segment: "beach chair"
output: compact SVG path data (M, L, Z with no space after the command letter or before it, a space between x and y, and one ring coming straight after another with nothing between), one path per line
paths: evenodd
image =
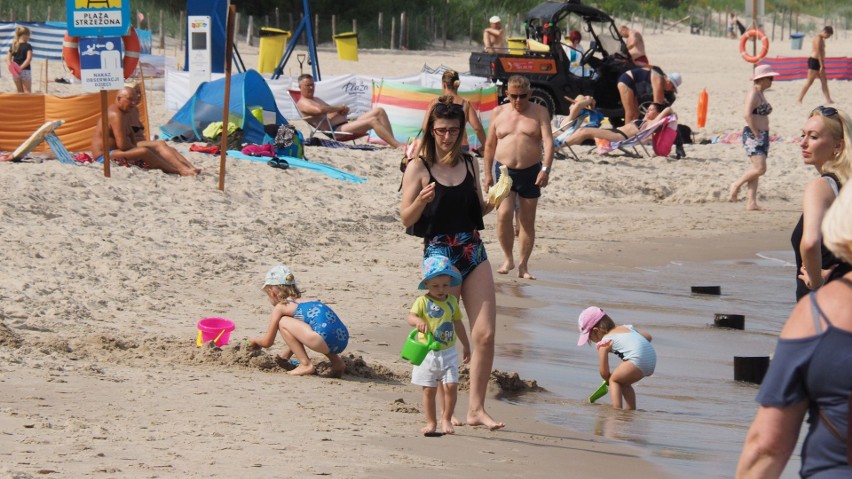
M674 124L674 130L676 135L676 115L669 115L665 117L657 120L647 127L632 137L619 141L611 142L604 144L599 144L598 149L598 154L607 154L617 149L629 156L636 158L643 157L639 152L640 147L647 157L656 156L648 152L646 145L652 141L654 136L658 134L664 129L668 129L670 124ZM669 150L672 145L669 143ZM674 143L674 138L670 141Z
M580 113L575 119L569 122L563 121L557 129L552 132L554 140L554 152L561 155L560 150L565 147L570 153L570 157L575 160L579 160L578 156L570 146L564 144L571 135L578 129L584 126L599 126L603 116L600 112L584 109ZM588 120L588 125L583 124Z
M25 157L43 142L46 142L56 157L61 163L70 164L75 164L75 162L65 146L54 131L63 124L63 120L47 121L40 127L25 141L13 152L10 159L13 161L21 160Z
M303 115L296 105L301 96L300 90L287 90L294 103L296 113L299 115L298 121L304 122L304 123L310 131L305 143L309 145L314 145L318 143L314 140L316 133L320 133L333 140L341 142L346 141L351 141L355 145L355 140L367 136L368 133L357 134L341 131L335 131L332 127L331 123L327 115L323 115L316 125L309 122Z

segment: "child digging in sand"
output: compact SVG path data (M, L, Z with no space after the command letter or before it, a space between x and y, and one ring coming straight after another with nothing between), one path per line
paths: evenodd
M456 337L463 344L463 362L467 364L470 359L470 345L464 328L457 298L449 293L451 287L457 286L462 283L461 275L453 269L449 259L443 256L433 256L425 259L423 263L423 278L418 289L429 291L424 295L418 297L410 309L407 322L419 331L418 340L424 343L428 342L426 335L429 332L440 346L439 350L430 350L421 364L412 368L412 383L421 386L423 390L423 402L426 419L426 424L420 431L425 434L435 434L437 427L436 398L439 384L443 384L442 391L443 409L441 419L441 426L444 434L454 434L452 418L457 398L459 375L458 352L455 347Z
M624 409L636 410L636 398L632 385L645 377L653 374L656 363L656 355L654 347L650 343L651 335L630 325L615 325L614 321L600 308L592 306L586 309L580 314L578 322L581 335L578 341L578 347L588 343L596 343L599 353L600 375L608 383L613 408L622 409L622 397L624 401ZM607 354L611 352L623 360L617 367L611 373Z
M349 333L346 327L331 308L319 301L298 302L302 294L289 267L279 263L267 273L263 288L273 306L270 316L268 329L265 335L250 340L249 348L259 347L268 348L274 344L276 334L280 333L286 344L280 356L284 360L289 360L294 353L300 364L288 374L294 375L313 375L317 370L307 353L306 348L326 355L331 363L330 377L341 377L346 366L339 355L348 345Z

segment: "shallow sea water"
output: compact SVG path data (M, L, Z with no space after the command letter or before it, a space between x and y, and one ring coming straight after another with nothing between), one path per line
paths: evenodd
M519 314L524 337L498 349L494 367L506 371L516 371L525 379L534 379L549 392L512 401L537 408L540 419L576 431L595 434L614 441L622 441L645 450L648 458L677 477L732 478L745 435L758 405L754 401L758 385L734 381L733 356L771 356L781 327L795 304L793 274L795 268L792 252L773 251L757 254L753 259L704 263L678 262L628 273L571 273L537 272L541 281L498 285L498 293L544 301L550 306L517 311L497 310L502 314ZM655 374L635 384L638 412L612 410L608 394L592 405L584 401L600 384L596 351L590 346L578 347L577 315L590 304L604 308L617 324L634 324L652 334L658 358ZM715 313L745 314L745 331L719 328L713 325ZM690 286L721 286L721 296L691 294ZM782 477L796 478L799 465L798 446ZM614 368L618 359L610 354L610 366ZM559 283L556 287L542 283Z

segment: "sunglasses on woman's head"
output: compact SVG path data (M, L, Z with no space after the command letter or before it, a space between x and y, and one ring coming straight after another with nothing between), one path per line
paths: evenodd
M811 115L818 113L825 117L836 116L838 112L836 108L823 106L819 106L812 110Z

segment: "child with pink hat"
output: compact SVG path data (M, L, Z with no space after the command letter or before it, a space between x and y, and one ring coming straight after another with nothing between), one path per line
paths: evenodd
M636 398L632 385L645 377L653 374L656 363L656 352L651 343L651 335L630 325L618 325L599 307L593 306L585 309L578 318L578 324L581 335L578 341L578 346L593 342L596 344L599 354L601 376L608 384L613 407L620 410L624 404L624 409L636 410ZM614 370L610 371L608 353L618 356L623 361Z

